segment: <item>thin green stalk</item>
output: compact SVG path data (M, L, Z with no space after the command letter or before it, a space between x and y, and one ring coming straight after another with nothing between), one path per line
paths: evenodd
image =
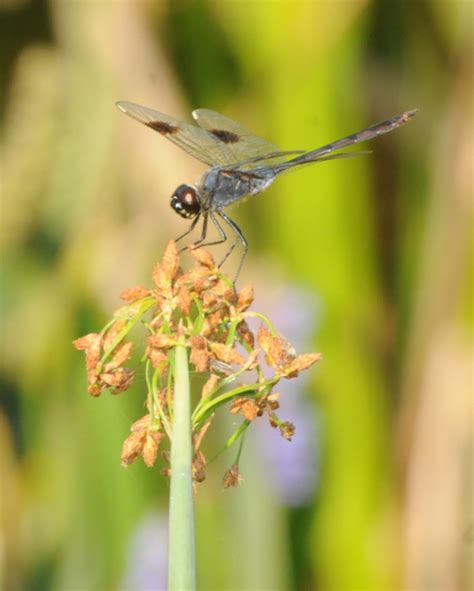
M193 591L195 587L195 561L194 516L192 478L192 447L189 373L187 351L185 345L178 345L175 350L174 385L174 406L171 451L171 474L169 524L168 591Z

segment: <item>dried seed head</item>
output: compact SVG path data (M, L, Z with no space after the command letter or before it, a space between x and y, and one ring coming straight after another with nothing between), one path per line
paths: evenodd
M104 352L112 353L112 349L114 348L115 342L121 331L124 328L126 320L122 319L117 319L113 324L109 330L105 334L103 340L103 344L102 344Z
M222 343L215 342L211 342L210 345L211 352L215 358L226 363L231 363L241 365L245 363L245 359L233 348Z
M190 245L188 248L190 253L197 262L201 265L213 271L216 271L216 265L213 257L210 252L199 247L197 248Z
M230 409L230 413L235 414L241 412L245 419L249 421L255 420L258 415L259 407L253 399L242 397L233 400Z
M87 350L99 340L99 344L101 340L101 335L97 333L90 333L73 341L74 347L79 350Z
M147 430L150 424L150 415L146 414L139 419L133 423L130 430L133 432L144 431L142 430Z
M239 470L238 464L234 463L230 469L224 474L223 480L223 484L224 488L234 487L238 487L242 480Z
M287 421L287 422L282 423L279 425L280 431L282 436L289 441L291 441L291 439L295 432L295 428L293 424L292 423Z
M137 286L130 288L126 289L121 293L119 297L124 300L130 303L143 298L151 295L151 290L143 286Z
M254 292L253 287L249 285L243 288L238 294L237 309L240 312L247 310L252 303L254 299Z
M211 254L201 248L190 251L197 264L185 273L181 272L176 244L169 242L162 260L153 270L154 290L139 285L124 291L121 296L127 303L114 316L111 327L101 333L92 333L73 342L77 349L85 350L89 393L97 397L105 388L116 394L129 388L134 375L134 371L123 366L132 356L132 343L125 340L130 329L141 319L150 334L146 342L146 356L154 368L146 367L148 391L146 406L149 412L134 423L122 449L122 462L126 467L141 455L147 467L156 465L160 441L173 425L173 375L166 377L172 357L170 351L179 342L190 348L190 359L197 371L210 373L202 389L202 398L194 414L193 431L193 486L204 480L206 461L201 451L202 442L219 406L226 403L226 397L219 397L221 384L237 389L241 387L240 377L245 371L256 370L256 383L249 384L247 394L234 399L229 410L232 414L240 413L247 423L266 413L273 428L278 427L283 437L290 440L295 430L291 423L281 421L275 413L279 407L278 394L270 392L280 379L293 377L320 359L318 354L306 354L298 356L286 340L265 325L258 332L256 349L254 334L246 320L250 314L246 313L254 298L252 286L245 287L237 294L230 280L220 273ZM236 462L224 476L224 487L238 486L242 480ZM260 362L262 349L268 362L273 368L273 375L264 372ZM172 469L166 468L161 472L169 476ZM163 458L169 461L169 451L164 451ZM243 346L246 352L246 358L239 352ZM150 319L143 317L148 312Z
M88 393L94 397L98 397L102 393L103 387L98 384L90 384L88 387Z
M113 353L112 361L106 365L108 369L112 369L117 368L128 360L130 359L133 345L131 342L125 342L118 345L115 349Z
M162 434L156 431L147 431L142 453L144 462L147 467L153 467L156 461L159 444L162 437Z
M179 261L178 250L175 241L170 241L167 246L162 260L161 266L162 270L171 282L175 279L179 269Z
M220 303L220 298L219 300L218 295L211 291L205 291L202 295L203 308L205 312L212 312L216 306Z
M289 365L288 370L288 375L285 377L296 377L300 371L304 370L310 367L315 363L321 360L322 357L320 353L309 353L300 355L293 359Z
M205 468L206 462L205 457L201 451L197 451L193 459L192 464L192 477L195 482L202 482L206 479Z
M178 306L181 311L185 316L189 315L191 308L192 302L192 298L189 289L184 285L180 285L178 292Z
M89 334L73 341L73 345L79 350L85 350L86 356L86 368L88 372L93 372L96 368L100 360L101 356L102 339L103 339L102 335L97 333L89 333Z
M112 388L111 393L113 394L117 394L126 390L131 384L133 380L135 373L133 369L120 367L110 372L100 374L99 378L108 386Z
M237 334L242 342L252 349L254 348L255 344L255 339L253 334L250 328L245 320L242 320L237 326Z
M199 336L194 336L189 339L189 343L191 346L191 353L190 358L191 362L195 365L196 371L201 372L207 371L209 363L209 358L208 343L205 337Z
M163 372L166 370L168 363L168 358L166 353L159 349L152 347L148 346L146 350L146 355L150 360L154 368L161 368Z
M160 349L168 349L172 347L176 346L176 339L172 336L165 334L161 333L159 334L155 334L148 336L147 341L149 346Z
M121 460L122 466L127 467L137 459L141 455L145 442L146 436L146 432L143 430L139 430L141 431L133 432L125 441L122 449Z
M186 273L180 277L179 284L186 284L198 294L202 292L203 290L208 289L217 281L216 276L209 268L202 266L194 267Z

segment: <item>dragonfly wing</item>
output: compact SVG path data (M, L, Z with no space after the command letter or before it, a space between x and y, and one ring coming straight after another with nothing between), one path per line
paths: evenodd
M259 158L271 154L280 153L280 149L275 145L260 137L255 135L239 123L217 112L206 109L198 109L193 111L193 116L200 127L206 130L215 137L224 143L232 153L233 159L232 164L246 163L255 158Z
M225 143L216 136L202 128L178 120L168 115L131 102L118 102L117 107L126 114L156 131L197 159L211 166L216 165L225 165L233 161L234 155Z

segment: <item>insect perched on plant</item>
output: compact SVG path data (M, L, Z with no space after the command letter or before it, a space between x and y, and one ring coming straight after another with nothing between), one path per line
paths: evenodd
M214 111L203 109L194 110L192 114L198 126L192 125L175 119L165 114L131 102L118 102L117 107L123 112L163 135L194 157L210 167L195 185L183 184L177 188L171 198L171 206L182 217L193 220L188 230L178 237L177 241L188 235L202 218L201 236L193 245L209 246L222 243L228 240L222 222L236 235L232 244L220 264L224 263L240 240L243 247L243 253L236 275L237 279L248 250L248 244L239 227L224 211L227 206L246 196L259 193L268 187L280 175L286 172L299 169L305 165L323 161L360 155L362 152L334 152L360 142L365 141L389 132L404 124L416 114L416 110L408 111L311 151L282 151L275 145L253 134L240 124ZM220 240L206 242L209 217L220 235Z

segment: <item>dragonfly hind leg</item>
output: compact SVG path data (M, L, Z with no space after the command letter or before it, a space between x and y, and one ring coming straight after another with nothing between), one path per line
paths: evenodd
M238 269L233 281L234 285L235 285L242 268L245 259L248 252L248 243L238 225L230 218L226 214L219 210L218 214L228 225L235 233L236 237L233 243L218 266L221 267L225 262L231 254L235 248L238 242L240 241L243 247L243 253L239 263Z
M220 236L219 240L208 242L203 242L205 235L200 237L202 238L193 244L193 246L199 246L201 247L218 245L227 241L227 236L225 232L212 212L210 212L209 215ZM206 214L205 222L207 223L207 216Z

